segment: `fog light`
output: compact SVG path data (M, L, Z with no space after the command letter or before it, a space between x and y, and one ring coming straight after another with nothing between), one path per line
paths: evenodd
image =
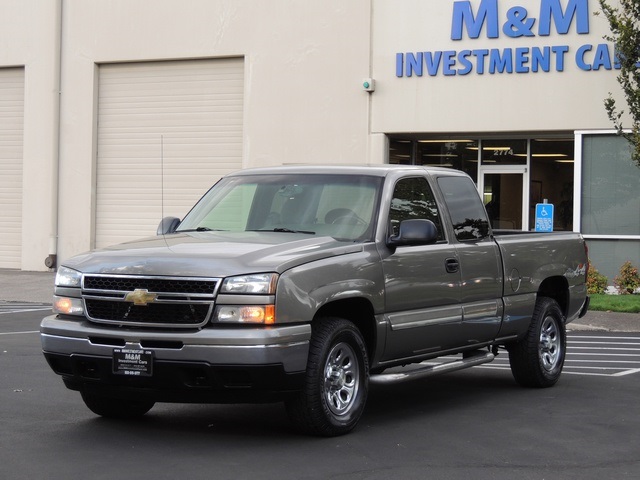
M83 315L84 311L83 307L82 300L77 298L62 297L54 296L53 299L53 309L54 313L57 313L71 315Z

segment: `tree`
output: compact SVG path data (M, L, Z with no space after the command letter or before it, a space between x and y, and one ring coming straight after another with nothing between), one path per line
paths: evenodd
M620 70L617 80L620 85L625 96L632 123L630 129L623 127L621 119L625 111L617 106L611 92L604 102L605 108L610 119L620 135L627 139L632 144L632 160L640 168L640 0L618 0L619 7L612 7L607 0L599 0L600 7L609 24L612 35L604 36L606 40L613 42L616 48L617 56L620 66Z

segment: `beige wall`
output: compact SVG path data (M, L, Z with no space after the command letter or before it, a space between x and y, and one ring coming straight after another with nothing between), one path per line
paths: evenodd
M604 43L605 19L590 16L590 34L541 37L450 40L452 2L416 0L329 0L322 2L299 0L77 0L0 0L0 66L25 66L24 177L22 269L44 270L44 259L57 248L59 260L92 248L94 222L97 66L103 63L172 59L242 56L245 60L243 167L296 163L384 163L387 147L386 132L453 132L562 131L611 128L601 103L609 91L618 91L614 71L585 72L576 68L568 53L565 72L448 76L396 78L395 53L406 52L568 44L572 50L583 44ZM541 0L500 0L501 19L510 6L525 6L534 17ZM376 81L376 92L365 93L361 79L372 76ZM589 0L589 11L597 9L596 0Z
M589 34L576 34L575 18L568 34L559 35L552 24L549 36L538 36L541 0L498 0L500 27L498 38L487 38L485 29L477 39L470 39L465 31L462 40L451 40L453 2L437 2L418 0L373 0L373 74L377 82L372 114L372 131L379 132L454 132L541 131L611 128L602 101L610 91L618 92L615 70L583 71L577 67L574 58L579 47L585 44L601 44L608 28L605 18L592 15L599 8L596 0L588 0ZM475 70L465 75L442 75L442 65L438 74L397 78L395 67L395 53L430 51L493 49L554 46L568 45L564 71L492 74L477 74ZM535 35L512 38L503 33L502 26L507 18L507 10L517 6L526 7L529 17L536 20L531 30ZM471 0L475 13L481 0ZM585 56L586 61L592 61L593 51Z
M22 269L33 270L45 270L44 261L49 252L54 234L56 166L58 146L57 122L58 112L58 71L57 67L58 41L57 2L49 0L1 0L0 5L0 67L11 66L20 66L25 68L23 157L23 186Z
M245 57L245 98L243 154L243 167L298 163L365 163L370 149L368 115L370 96L361 87L362 79L370 75L370 1L364 0L312 2L293 0L273 0L266 2L247 0L137 0L0 0L0 66L24 65L26 70L24 159L25 195L22 269L44 270L44 260L53 248L51 238L55 237L55 176L58 149L57 70L58 11L62 12L62 30L59 181L58 258L63 259L91 248L93 244L97 65L102 63L230 56ZM379 148L384 144L378 139L372 148Z

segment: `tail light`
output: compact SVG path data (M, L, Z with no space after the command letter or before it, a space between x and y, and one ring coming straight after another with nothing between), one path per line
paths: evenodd
M590 265L589 256L589 251L588 247L587 242L583 240L584 242L584 246L586 259L585 276L585 281L588 277L589 269Z

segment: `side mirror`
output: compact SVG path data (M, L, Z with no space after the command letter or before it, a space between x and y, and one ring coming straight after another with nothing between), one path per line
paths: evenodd
M387 241L387 246L391 247L415 245L425 245L437 242L438 234L437 228L431 220L421 219L404 220L400 223L398 235L389 237Z
M158 226L157 231L157 235L164 235L174 233L181 221L179 218L173 217L166 217L161 220Z

